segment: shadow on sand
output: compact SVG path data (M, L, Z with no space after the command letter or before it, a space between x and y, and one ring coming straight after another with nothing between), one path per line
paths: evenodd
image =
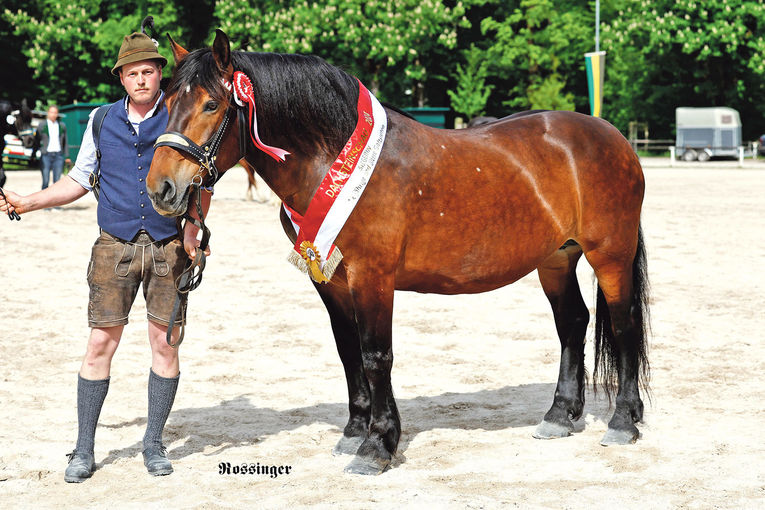
M324 423L337 427L338 440L348 417L347 403L326 403L280 411L254 405L249 398L255 394L244 394L210 407L176 409L171 413L164 435L166 442L184 442L168 451L170 459L178 459L204 451L210 447L219 447L212 456L229 449L257 444L267 437L316 423ZM419 433L436 429L491 430L534 426L539 423L552 402L555 385L550 383L534 383L466 393L445 393L434 396L421 396L410 399L397 399L403 429L397 456L402 457L409 444ZM142 448L140 441L128 447L111 451L99 465L110 464L121 458L132 458L140 455ZM593 398L592 392L587 390L586 412L605 418L608 408L607 402ZM103 426L115 428L145 424L145 417L131 421ZM575 434L584 430L584 419L575 423Z

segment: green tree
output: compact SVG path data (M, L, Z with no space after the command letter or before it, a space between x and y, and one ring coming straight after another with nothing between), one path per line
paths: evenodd
M169 58L170 54L164 32L173 32L173 36L183 39L185 32L205 25L205 38L209 29L210 17L205 24L191 23L186 21L205 9L211 12L213 0L177 7L174 3L152 0L102 2L98 0L74 0L68 3L57 0L30 0L23 2L12 0L0 14L5 26L12 27L9 31L9 48L18 48L18 55L24 57L21 75L27 77L24 87L25 94L62 104L75 101L92 102L110 101L124 93L118 79L112 76L110 71L116 59L123 37L133 31L139 30L141 21L148 14L154 15L157 31L155 37L160 44L160 50ZM170 76L173 62L165 71L165 76Z
M494 74L512 77L510 88L503 104L514 109L556 109L573 110L578 107L584 110L585 102L580 100L577 105L574 89L581 91L581 83L586 84L583 54L593 49L593 38L594 12L588 5L570 0L520 0L507 16L485 18L481 25L484 34L491 37L493 42L488 49L488 57L493 63Z
M454 76L456 80L456 91L451 90L447 91L453 109L457 112L465 115L467 119L484 114L487 101L494 87L486 84L489 64L484 58L485 53L474 45L463 52L465 59L465 67L458 63Z
M22 47L22 52L27 58L27 65L32 71L32 77L45 100L62 103L70 99L90 100L96 98L102 90L98 84L90 81L102 66L98 59L100 51L94 40L95 28L102 23L98 18L99 2L95 0L65 3L46 0L36 2L36 11L18 9L14 12L7 9L3 12L3 18L15 28L13 34L29 42Z
M604 116L624 131L631 120L648 121L653 137L666 138L673 136L675 108L679 106L730 106L740 111L745 139L753 139L765 131L765 4L758 0L627 0L611 20L606 20L602 30L603 47L607 52Z
M221 27L240 48L249 51L263 51L315 53L359 76L378 95L387 70L397 69L411 85L416 103L421 106L425 103L424 83L428 79L430 58L439 48L455 49L457 42L457 27L466 25L464 1L457 1L451 8L439 0L399 0L395 2L384 0L330 0L320 3L303 0L273 2L241 0L216 3L216 17L221 20Z
M16 11L24 6L37 16L34 5L28 6L26 0L3 0L4 9L0 9L0 41L2 41L2 50L0 54L0 67L3 71L0 75L0 99L9 100L15 102L19 102L23 99L33 100L36 95L34 87L30 87L32 80L32 71L27 64L27 58L22 52L25 41L14 34L14 27L9 23L4 22L3 15L3 10Z

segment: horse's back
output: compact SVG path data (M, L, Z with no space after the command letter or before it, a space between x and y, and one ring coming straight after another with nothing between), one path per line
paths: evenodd
M408 189L415 199L422 196L422 183L434 188L433 201L439 205L453 202L454 196L464 196L478 208L495 208L506 199L520 194L526 196L532 195L559 210L580 208L584 202L601 201L604 194L633 203L641 202L644 184L642 168L629 143L617 129L602 119L567 111L531 111L521 113L470 129L456 130L433 129L408 120L407 129L398 133L390 143L396 166L405 165L407 170L401 177L400 188Z

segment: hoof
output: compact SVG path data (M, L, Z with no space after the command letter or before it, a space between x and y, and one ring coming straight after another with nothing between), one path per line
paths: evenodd
M341 438L332 450L332 454L335 456L346 455L355 455L358 449L365 439L362 437L352 437L342 436Z
M532 436L537 439L554 439L568 437L573 431L573 424L562 425L557 423L550 422L543 420L537 427Z
M353 474L366 475L378 475L385 471L390 466L390 460L365 457L361 457L357 455L344 469L344 472Z
M609 428L600 442L601 446L608 446L632 444L635 443L639 435L637 428L633 430L621 430Z

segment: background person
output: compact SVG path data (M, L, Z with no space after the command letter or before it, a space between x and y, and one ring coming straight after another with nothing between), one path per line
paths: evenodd
M52 105L48 107L46 120L38 125L35 134L35 147L39 147L41 152L42 189L48 188L51 171L52 173L52 183L59 181L63 173L63 168L65 160L68 166L71 162L68 157L68 147L67 140L66 125L58 120L59 111L57 106Z

